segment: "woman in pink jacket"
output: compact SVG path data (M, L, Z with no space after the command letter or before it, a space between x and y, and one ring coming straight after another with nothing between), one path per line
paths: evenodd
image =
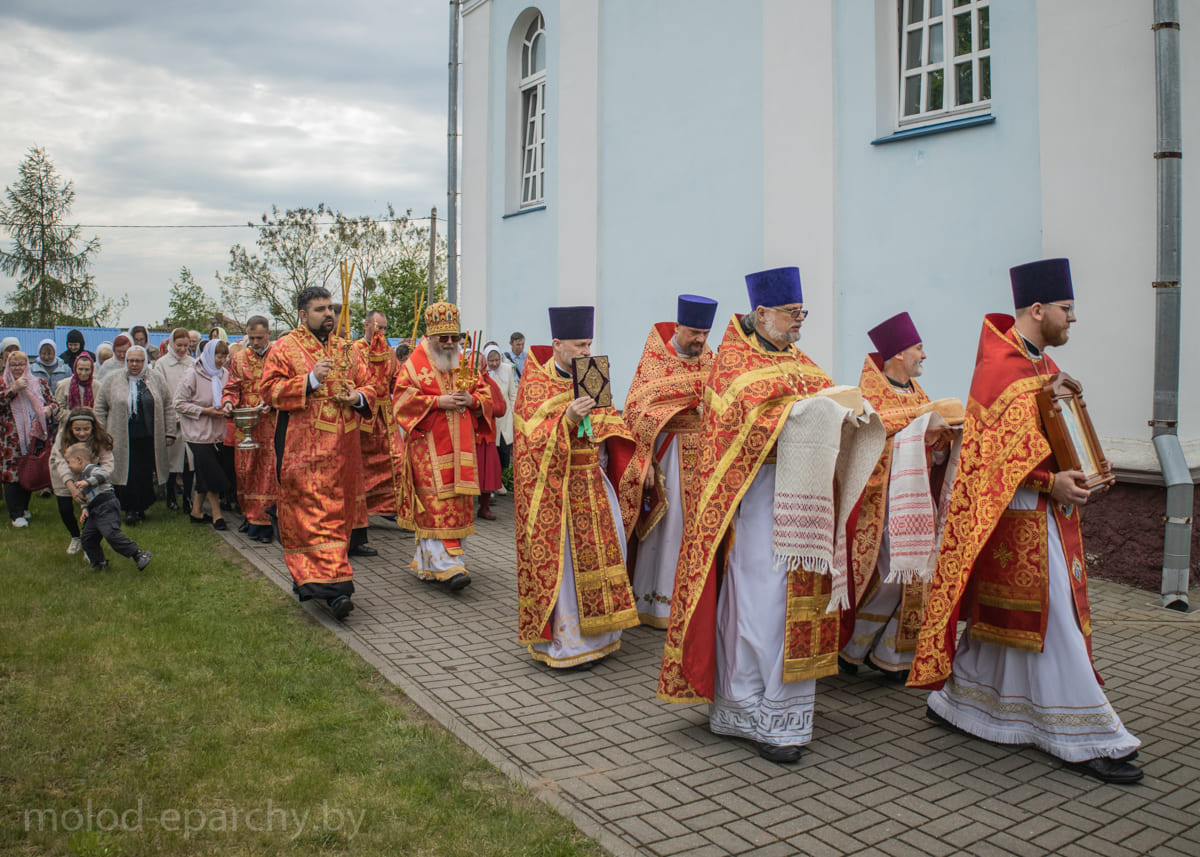
M227 530L220 504L220 494L230 486L221 461L221 448L226 435L226 419L232 407L221 403L224 386L228 376L225 366L229 351L228 344L217 338L205 343L199 359L183 376L176 391L175 406L179 415L181 432L193 459L195 479L191 510L192 523L201 524L211 520L215 530ZM203 515L202 502L208 500L211 516Z

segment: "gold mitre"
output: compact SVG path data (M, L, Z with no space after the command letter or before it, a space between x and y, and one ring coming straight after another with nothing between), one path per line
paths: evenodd
M426 307L424 311L427 335L460 334L459 311L457 305L444 301L439 301Z

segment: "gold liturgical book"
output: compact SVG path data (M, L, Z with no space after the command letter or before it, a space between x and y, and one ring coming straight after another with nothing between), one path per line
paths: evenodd
M588 357L576 357L572 362L572 372L574 393L575 397L588 396L594 399L599 407L612 407L612 397L609 373L609 357L602 355L595 355Z

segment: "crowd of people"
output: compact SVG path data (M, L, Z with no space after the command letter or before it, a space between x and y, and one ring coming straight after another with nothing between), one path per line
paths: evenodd
M839 385L796 345L808 313L796 267L747 275L748 312L732 312L716 352L708 344L718 302L699 295L679 295L676 318L651 327L622 410L607 395L609 358L593 354L594 307L549 307L552 344L527 347L520 332L507 345L464 338L457 305L439 300L424 309L425 336L389 347L386 314L372 310L358 340L338 328L340 308L324 288L307 288L297 296L298 326L273 340L268 318L252 316L241 341L177 328L154 350L140 324L112 340L110 357L92 356L73 330L62 353L47 339L33 358L1 342L0 476L12 525L27 528L30 490L52 488L74 554L83 548L94 569L106 565L100 539L144 569L151 556L119 529L142 522L158 497L199 524L223 531L226 511L240 511L242 531L261 544L279 540L298 600L318 599L341 621L354 609L354 557L369 557L368 515L385 517L414 534L413 577L454 594L471 585L466 544L480 520L494 520L493 496L513 493L517 547L518 637L533 660L557 671L586 670L620 650L622 631L641 623L665 631L657 696L669 702L710 704L710 730L749 741L770 762L795 764L811 739L818 679L866 668L881 679L929 690L927 717L948 728L1004 745L1033 745L1104 783L1136 783L1138 746L1106 699L1092 662L1086 576L1078 512L1096 486L1081 471L1060 466L1036 403L1038 394L1077 395L1081 388L1044 351L1066 343L1075 313L1068 261L1054 258L1012 268L1014 312L985 318L969 400L930 399L918 382L926 355L915 321L903 311L866 332L872 343L856 385ZM25 478L43 452L50 465L45 487Z

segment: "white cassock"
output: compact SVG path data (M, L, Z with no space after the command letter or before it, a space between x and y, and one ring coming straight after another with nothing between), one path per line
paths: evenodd
M952 673L941 690L929 694L928 707L954 725L983 739L1004 744L1030 744L1066 762L1082 762L1101 757L1122 758L1137 749L1141 742L1127 731L1096 680L1075 612L1067 565L1053 511L1047 508L1049 572L1049 612L1043 652L1032 652L969 639L969 629L965 632L954 659ZM1030 510L1037 508L1038 493L1021 487L1008 508Z
M716 669L714 699L710 709L710 730L717 734L730 735L769 745L788 746L810 744L816 683L813 679L786 683L782 681L788 574L785 564L775 562L772 549L776 464L764 463L740 502L732 522L734 540L727 562L717 606L716 631Z
M869 652L873 663L885 670L899 672L910 668L915 652L898 653L896 647L900 609L904 592L904 584L898 582L890 583L885 582L890 564L890 539L888 533L888 521L885 515L876 571L879 583L871 597L857 609L852 637L840 654L851 663L862 664Z
M596 660L620 648L621 631L617 630L593 636L582 636L580 629L579 615L570 545L570 518L564 550L562 580L551 618L552 640L529 645L529 649L534 658L556 668L565 668ZM599 446L600 466L615 530L620 536L622 559L626 559L623 522L619 516L619 498L603 469L607 464L607 443Z
M683 505L678 435L672 434L664 453L662 446L667 435L659 435L655 441L655 457L659 460L665 483L667 504L667 510L657 524L639 545L632 577L632 589L640 620L643 624L665 629L668 625L676 571L684 528Z

